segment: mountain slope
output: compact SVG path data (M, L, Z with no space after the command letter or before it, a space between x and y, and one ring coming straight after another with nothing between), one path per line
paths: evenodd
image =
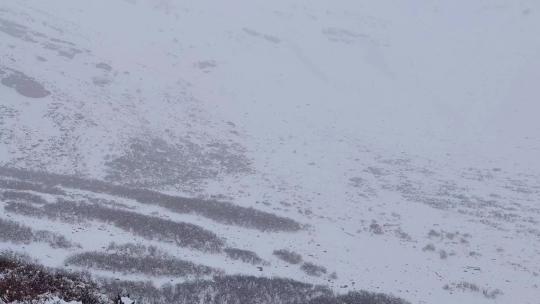
M219 276L279 277L327 287L340 293L357 290L389 293L415 303L503 303L516 298L521 303L535 303L539 280L540 196L538 98L540 40L538 36L540 5L534 1L414 1L410 3L354 1L242 1L185 3L165 0L66 1L6 0L0 4L0 188L0 248L25 252L46 266L89 271L96 277L126 281L149 281L158 287L168 282L178 284ZM156 267L147 271L145 262Z

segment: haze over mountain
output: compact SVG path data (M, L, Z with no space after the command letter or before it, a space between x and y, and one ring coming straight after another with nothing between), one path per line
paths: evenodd
M287 0L176 1L172 0L3 0L0 4L0 249L27 255L46 267L88 272L108 289L114 280L144 304L153 292L172 302L160 287L176 283L183 292L194 282L219 294L227 284L254 284L276 296L260 303L302 303L362 290L392 295L413 303L536 303L540 289L540 85L540 2L521 0L429 1ZM271 284L271 278L295 280L286 293L279 283Z

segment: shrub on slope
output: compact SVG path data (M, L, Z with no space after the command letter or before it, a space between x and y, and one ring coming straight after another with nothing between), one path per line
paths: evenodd
M86 275L80 274L71 274L64 272L50 269L30 263L26 258L10 253L0 253L0 300L6 303L16 302L25 303L56 297L65 301L76 301L85 304L100 304L111 303L106 297L99 293L96 285L90 281Z

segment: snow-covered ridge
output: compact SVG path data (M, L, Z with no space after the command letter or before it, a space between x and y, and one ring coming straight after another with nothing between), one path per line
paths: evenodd
M4 0L0 5L0 201L0 248L23 250L47 266L91 270L94 275L122 281L150 281L156 286L218 275L278 277L327 286L340 293L360 289L394 294L415 303L504 303L518 298L520 303L535 303L539 282L540 193L538 104L540 4L535 1L385 1L226 1L119 0L73 1ZM109 262L119 255L130 262L123 266ZM145 268L146 262L156 266L152 272Z

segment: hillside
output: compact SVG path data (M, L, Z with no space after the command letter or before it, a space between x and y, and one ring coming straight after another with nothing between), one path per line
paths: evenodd
M540 2L531 0L416 1L272 1L74 0L3 0L0 6L0 249L4 258L23 255L21 267L45 267L44 273L74 275L105 295L128 293L138 303L166 303L173 302L244 303L249 299L263 303L496 303L538 303L540 275L540 98ZM8 261L0 274L16 268Z

